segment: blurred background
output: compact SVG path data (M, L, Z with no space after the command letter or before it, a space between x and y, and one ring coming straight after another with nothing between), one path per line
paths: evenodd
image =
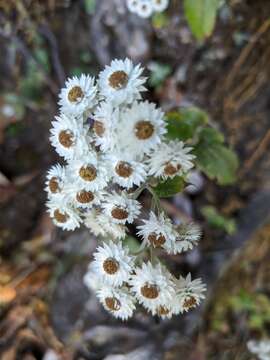
M182 0L172 0L166 12L145 20L129 12L124 0L0 0L0 268L0 358L4 360L66 359L105 360L153 360L256 359L247 350L246 344L249 339L260 339L270 334L270 80L270 2L266 0L231 0L220 2L214 32L205 39L198 41L192 32L184 14ZM121 323L108 315L85 286L82 279L96 244L96 239L85 229L69 232L56 229L46 211L44 185L46 170L59 159L49 143L50 124L57 111L58 94L67 77L85 72L95 75L113 59L127 57L142 63L149 77L147 98L159 104L166 111L188 105L199 107L208 113L210 122L224 134L226 145L235 150L239 158L237 180L231 185L221 185L199 172L194 173L194 187L171 199L161 200L173 219L192 219L200 224L203 230L203 237L199 247L188 253L168 259L177 271L190 272L208 283L207 299L202 306L186 315L160 322L141 311L128 322Z

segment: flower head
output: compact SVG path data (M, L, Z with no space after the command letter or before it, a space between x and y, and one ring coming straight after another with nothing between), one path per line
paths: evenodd
M134 292L135 296L140 303L149 310L155 312L157 308L162 305L163 306L170 303L173 299L175 295L175 290L171 275L166 268L159 263L154 266L149 262L147 263L143 263L142 266L135 269L135 274L132 275L129 283L131 286L131 290Z
M59 102L60 108L63 113L72 115L76 116L81 115L85 112L93 109L97 102L97 87L94 79L88 75L83 74L79 77L75 76L71 78L66 81L65 86L61 91L59 97Z
M99 290L97 291L97 295L100 301L103 305L106 310L110 312L113 316L122 320L126 320L132 316L135 309L135 298L130 295L126 289L121 288L113 288L108 286L104 286Z
M65 230L73 230L78 227L80 226L81 220L79 212L75 209L59 199L52 199L47 202L48 211L55 225L64 229Z
M131 224L139 214L141 205L138 201L131 198L125 193L123 192L120 194L114 192L107 196L105 201L103 204L104 213L114 221L115 223L124 224L127 222Z
M119 105L124 103L129 104L135 100L141 98L140 92L145 91L144 82L145 84L146 79L140 75L142 75L143 69L138 65L134 66L132 62L128 59L123 60L113 60L110 65L111 66L106 66L104 70L100 73L99 80L99 85L100 93L110 102L115 105Z
M128 252L127 248L123 247L121 243L114 243L111 241L107 244L103 242L103 245L98 247L96 252L94 254L93 268L94 270L102 280L104 282L110 285L115 286L121 286L125 282L129 281L131 271L133 270L133 264L134 260L132 256Z
M193 166L192 160L196 157L190 154L192 147L185 147L183 141L171 141L168 143L163 143L156 149L151 152L149 160L147 162L149 166L149 174L156 177L162 177L163 179L172 178L178 175L182 176L188 172Z
M152 7L154 11L159 12L163 12L167 8L169 4L169 0L151 0L152 4Z
M47 174L46 181L46 186L45 190L49 193L49 197L51 197L55 196L63 192L64 187L66 178L66 168L58 164L56 164L50 168Z

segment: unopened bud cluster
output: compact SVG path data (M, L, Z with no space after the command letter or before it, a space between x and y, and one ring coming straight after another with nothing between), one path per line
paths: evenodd
M132 316L137 303L141 303L151 314L167 317L186 311L198 305L204 296L205 287L199 279L192 281L190 275L176 279L164 265L160 263L156 254L165 251L169 254L178 254L193 248L199 240L200 232L197 226L193 224L174 225L161 208L159 201L150 185L161 180L172 179L176 176L186 176L193 165L192 148L187 146L181 141L167 141L164 113L152 103L142 100L141 93L146 90L144 86L146 78L142 76L143 70L140 65L135 66L127 59L123 61L115 60L100 73L97 79L84 75L68 79L60 94L60 112L52 123L51 135L50 139L58 154L66 160L66 165L57 164L50 169L47 176L46 189L48 193L48 210L55 224L66 230L73 230L83 224L96 236L105 238L103 244L98 247L85 278L85 283L94 290L104 307L115 316L124 320ZM137 234L142 240L141 248L145 256L132 254L123 242L126 236L128 224L137 224ZM147 219L140 219L142 205L138 199L142 190L149 190L154 200Z
M141 17L146 18L150 17L151 16L155 13L163 12L168 6L169 2L169 0L126 0L127 6L130 11L136 14Z

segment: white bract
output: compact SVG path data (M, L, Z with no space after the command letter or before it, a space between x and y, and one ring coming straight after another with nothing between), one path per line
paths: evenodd
M102 246L98 247L96 252L94 254L93 268L96 273L103 279L103 281L109 285L116 286L121 286L125 282L129 280L131 272L133 269L133 264L134 260L133 256L129 256L128 249L122 246L121 243L113 243L111 240L108 244L104 243Z
M127 8L132 12L143 18L148 18L154 14L156 12L163 12L167 8L169 4L169 0L126 0Z
M174 179L177 175L186 182L193 166L192 148L181 141L168 141L166 137L167 129L165 115L155 104L142 100L142 93L146 90L145 86L146 78L142 76L143 68L139 65L134 65L129 59L112 61L99 75L97 79L87 75L68 79L60 93L60 113L52 123L50 140L56 151L65 160L63 165L57 164L51 167L47 173L45 190L48 194L48 211L55 225L65 230L74 230L83 224L95 237L104 238L104 242L97 249L84 277L84 283L90 290L95 292L105 309L115 317L125 321L134 314L136 302L140 303L147 311L162 318L169 318L197 306L204 297L205 286L200 279L192 281L190 275L176 279L165 266L160 263L158 256L161 252L174 255L191 249L197 244L200 237L200 230L197 225L182 223L176 226L162 209L155 187L161 181ZM156 11L162 11L167 5L169 1L159 0L128 0L127 4L130 10L146 18ZM140 194L145 198L147 189L152 196L151 209L148 216L142 205ZM137 247L135 239L125 238L130 229L141 238L142 244ZM141 220L141 215L148 220ZM132 254L129 249L134 248Z
M259 360L269 360L270 358L270 340L268 339L264 339L259 341L253 340L248 341L247 346L250 352L256 355L257 355Z
M72 115L77 116L89 111L94 108L98 101L97 94L97 87L95 84L95 79L87 75L83 74L79 77L75 76L71 78L66 81L65 86L61 91L59 97L59 101L60 109L63 113Z

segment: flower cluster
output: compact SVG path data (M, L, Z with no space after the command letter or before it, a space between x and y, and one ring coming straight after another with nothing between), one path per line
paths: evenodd
M259 341L252 340L248 341L247 346L250 352L258 356L258 359L263 360L269 360L270 358L270 341L267 339Z
M153 13L158 12L162 12L168 7L169 1L170 0L126 0L127 2L127 6L130 11L137 14L139 16L145 18L147 18L153 15Z
M158 260L154 253L162 250L174 255L191 249L197 244L200 237L200 229L194 224L181 224L176 226L161 209L151 185L153 181L171 179L177 176L186 177L193 166L194 157L191 153L192 149L181 141L166 141L166 125L163 112L152 103L142 100L141 93L145 91L146 78L142 76L143 69L140 65L134 66L130 59L122 61L116 59L100 73L98 79L83 75L68 80L60 93L60 113L52 123L51 135L50 139L57 152L66 161L65 165L55 164L47 173L46 190L48 194L48 210L55 224L66 230L73 230L83 224L95 235L106 239L96 252L85 278L86 285L94 290L104 307L118 318L127 319L132 315L136 302L140 303L151 313L166 317L186 311L199 304L204 295L205 287L199 279L192 281L190 275L176 279ZM129 253L122 240L126 237L127 226L135 222L137 226L137 234L142 240L141 250L147 254L151 253L151 261L142 262L143 258ZM152 193L154 201L148 219L143 220L138 224L142 206L138 199L142 190L148 190Z

